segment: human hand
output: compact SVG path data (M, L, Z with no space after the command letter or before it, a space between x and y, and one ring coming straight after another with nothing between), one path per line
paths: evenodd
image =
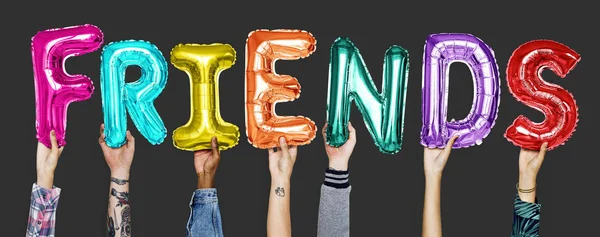
M211 149L200 150L194 152L194 164L195 168L198 178L198 189L210 188L214 188L214 177L220 161L220 155L217 138L213 137L211 141Z
M105 142L104 127L103 123L100 128L100 136L98 141L100 145L104 155L106 161L111 171L111 177L122 179L128 179L131 165L133 160L135 149L135 140L129 131L126 132L127 140L126 144L118 148L112 148L108 146Z
M446 164L452 149L454 143L458 136L453 136L446 145L444 149L438 148L432 148L424 147L424 169L426 177L434 177L440 179L444 168Z
M348 125L349 137L347 141L341 146L336 148L327 144L326 138L326 134L327 124L323 127L322 131L326 153L329 159L329 167L340 171L344 171L348 170L348 164L356 142L356 131L353 127L349 121Z
M545 157L546 152L548 143L546 142L542 144L542 145L539 151L534 150L522 149L520 150L519 161L519 182L518 187L521 189L536 189L536 184L537 176ZM524 201L531 202L535 202L535 190L534 192L524 193L519 192L520 197Z
M272 180L276 182L289 182L292 174L294 164L296 160L297 152L297 146L288 146L284 137L279 138L280 145L275 152L274 148L268 148L269 158L269 168L271 175Z
M54 173L57 166L58 160L65 146L59 148L55 132L53 129L50 133L51 148L46 147L45 145L38 141L36 160L37 181L37 185L46 189L52 189L53 185Z

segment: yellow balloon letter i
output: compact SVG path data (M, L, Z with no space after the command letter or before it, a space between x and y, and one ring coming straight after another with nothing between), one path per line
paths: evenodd
M239 129L236 125L226 122L221 118L219 106L219 98L218 79L221 72L231 67L236 62L236 53L232 46L225 44L216 43L212 44L179 44L172 49L170 61L177 69L187 72L190 82L190 104L191 110L189 122L173 131L173 143L176 148L187 151L194 151L206 149L211 149L211 139L214 135L217 137L219 149L223 150L231 148L237 145L240 134Z

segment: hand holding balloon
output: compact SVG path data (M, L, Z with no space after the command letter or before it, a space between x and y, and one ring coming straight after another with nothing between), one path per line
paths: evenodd
M342 146L338 147L334 147L327 144L326 139L327 124L324 126L322 131L326 153L329 159L329 167L339 171L344 171L348 170L348 166L349 160L353 152L356 142L356 131L350 122L348 122L348 130L349 136L347 141Z
M39 142L37 147L36 166L37 181L36 184L48 190L53 189L53 182L54 178L55 170L57 166L58 160L64 149L64 147L59 148L57 138L55 132L51 130L49 139L51 142L51 148L47 148L43 143Z

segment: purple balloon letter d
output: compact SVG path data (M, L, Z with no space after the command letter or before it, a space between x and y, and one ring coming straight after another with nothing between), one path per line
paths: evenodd
M442 148L452 136L459 135L452 148L463 148L481 144L483 139L488 135L496 120L500 98L500 83L496 61L492 49L481 40L473 35L465 34L449 33L451 34L431 34L426 41L423 62L422 101L422 116L423 124L421 132L421 144L431 148ZM474 85L474 94L472 107L467 117L459 121L447 122L447 106L449 73L450 65L455 62L465 63L469 67L472 74Z

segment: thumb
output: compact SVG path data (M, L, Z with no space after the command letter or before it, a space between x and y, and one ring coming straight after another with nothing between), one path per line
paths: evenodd
M58 144L56 135L54 130L53 129L50 133L51 149L51 150L53 153L57 153L58 151Z
M453 145L458 137L457 135L456 135L452 137L447 143L445 147L443 152L445 153L445 156L449 156L452 150L453 146Z
M285 137L280 137L279 139L280 147L283 153L289 157L288 145L287 145Z
M326 132L328 125L326 122L324 126L323 125L322 134L323 138L326 143Z
M540 163L540 165L543 161L545 157L545 155L547 151L548 146L548 142L544 142L541 147L537 157L537 159Z
M356 131L354 127L352 126L351 122L348 122L349 139L349 140L353 140L352 141L356 140Z
M211 145L212 151L214 157L218 157L219 155L219 150L218 141L216 137L212 137L211 141Z
M126 138L129 145L129 143L134 144L135 142L135 138L134 138L129 130L127 130L126 133Z

